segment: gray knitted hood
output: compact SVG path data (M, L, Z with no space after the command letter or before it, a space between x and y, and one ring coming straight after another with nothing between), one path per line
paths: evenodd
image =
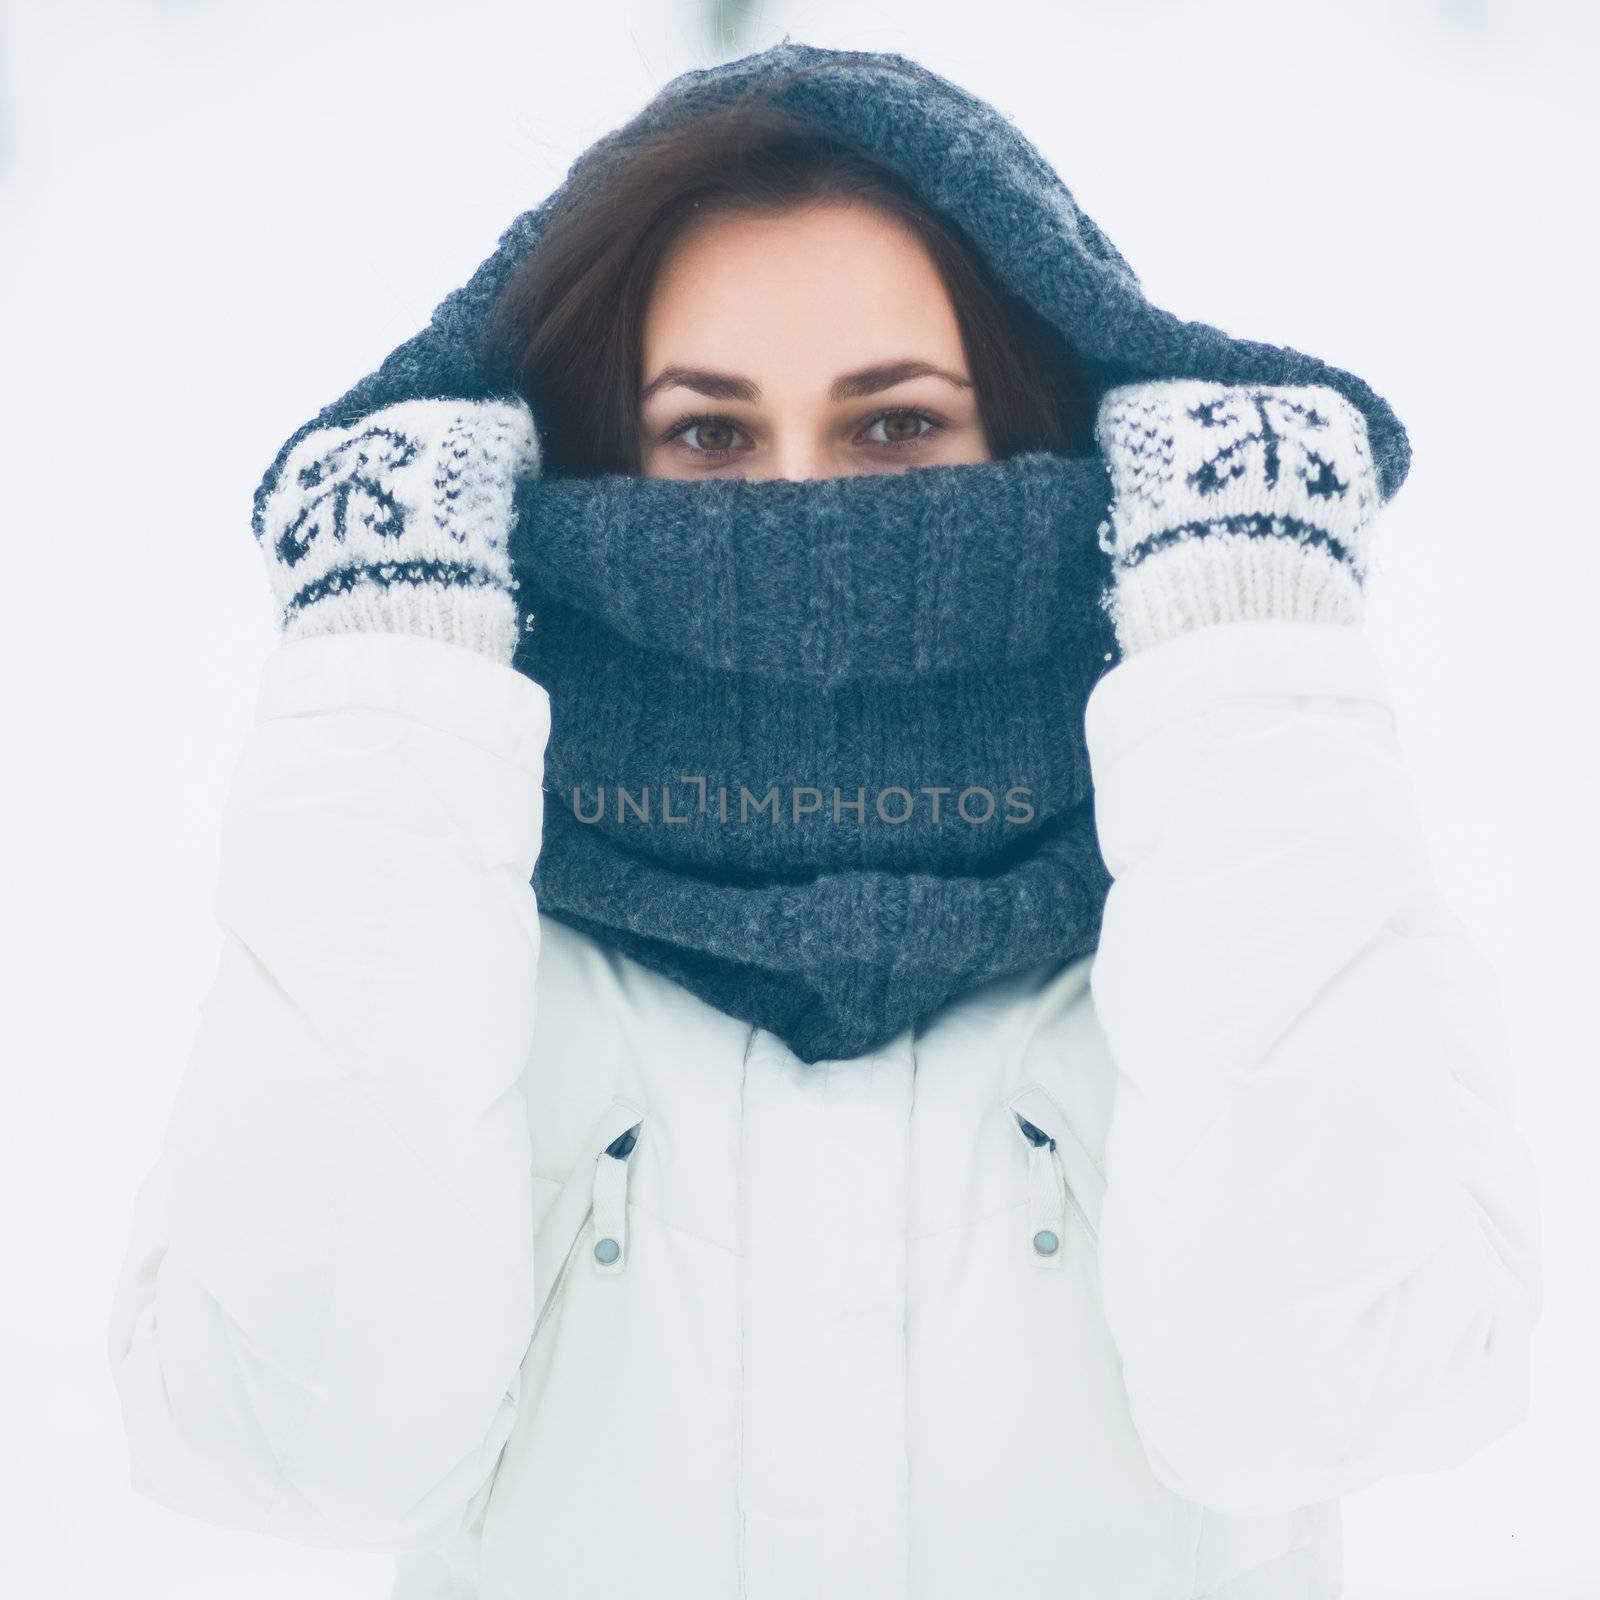
M439 303L427 326L288 438L256 494L257 533L263 503L292 447L313 428L349 423L382 406L418 397L482 398L507 389L481 362L478 345L489 309L513 269L533 249L556 204L602 175L644 137L695 118L729 98L793 75L774 96L780 104L845 135L880 157L973 240L1001 282L1055 326L1101 389L1143 377L1195 377L1227 382L1329 385L1350 400L1365 417L1382 495L1390 499L1406 477L1411 455L1405 430L1388 404L1360 377L1289 347L1234 337L1206 323L1181 320L1146 299L1134 270L1077 203L1049 163L1001 111L914 61L896 54L818 48L788 39L764 51L672 79L638 115L585 150L550 197L516 217L470 280Z

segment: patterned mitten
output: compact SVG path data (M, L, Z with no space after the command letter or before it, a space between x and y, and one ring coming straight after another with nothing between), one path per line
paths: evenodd
M518 616L508 550L515 483L540 463L532 413L522 400L414 399L375 411L351 425L315 429L295 445L259 511L256 528L286 637L359 631L409 632L458 643L509 664L518 643Z
M1262 617L1354 623L1361 618L1370 526L1381 499L1362 414L1338 392L1324 385L1234 385L1190 379L1161 379L1116 387L1104 394L1095 432L1109 469L1113 493L1111 521L1101 525L1101 548L1113 558L1113 581L1104 599L1125 656L1209 623Z

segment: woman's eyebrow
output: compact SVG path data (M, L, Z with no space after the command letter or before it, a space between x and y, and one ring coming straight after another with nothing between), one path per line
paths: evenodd
M732 375L675 366L668 366L641 391L640 399L642 404L659 390L671 386L683 387L716 399L751 401L759 398L760 390L751 380Z
M922 360L908 359L869 367L838 377L830 387L830 398L835 401L863 397L919 376L936 376L962 388L973 388L971 380ZM659 391L670 386L683 387L715 399L753 401L760 397L760 389L752 380L736 375L669 365L642 390L640 398L641 405Z
M872 394L918 376L936 376L962 388L973 388L971 380L923 360L911 359L877 365L844 375L834 381L830 389L830 399L837 400L856 398Z

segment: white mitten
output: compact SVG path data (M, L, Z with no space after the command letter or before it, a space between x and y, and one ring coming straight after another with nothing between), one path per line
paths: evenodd
M401 631L454 641L509 664L517 646L519 620L507 547L516 481L539 466L539 447L530 409L522 400L428 399L408 400L373 412L351 425L316 429L295 445L261 511L260 540L285 637L356 631Z
M1119 386L1103 395L1095 433L1109 469L1113 493L1111 520L1101 528L1101 548L1114 559L1114 579L1104 599L1125 655L1209 623L1254 618L1287 618L1353 623L1361 618L1371 523L1381 499L1363 416L1339 392L1322 385L1231 385L1203 380L1164 379Z

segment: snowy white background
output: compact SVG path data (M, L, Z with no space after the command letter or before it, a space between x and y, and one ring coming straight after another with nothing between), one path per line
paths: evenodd
M1515 1434L1452 1474L1391 1480L1346 1502L1350 1600L1576 1600L1600 1594L1596 1243L1597 892L1596 399L1596 13L1577 4L1066 0L919 0L907 6L768 1L715 35L702 4L291 0L38 0L0 5L0 637L6 772L0 791L9 885L0 952L0 1193L6 1249L0 1348L0 1579L17 1596L386 1597L388 1559L308 1550L186 1521L131 1494L102 1339L132 1192L155 1152L220 939L210 918L219 812L274 625L249 525L250 493L283 438L416 329L591 140L623 121L674 72L777 40L902 51L955 78L1016 117L1167 308L1355 368L1391 400L1413 434L1417 464L1381 535L1368 622L1390 673L1442 883L1499 968L1518 1063L1520 1112L1541 1164L1548 1280L1531 1418Z

